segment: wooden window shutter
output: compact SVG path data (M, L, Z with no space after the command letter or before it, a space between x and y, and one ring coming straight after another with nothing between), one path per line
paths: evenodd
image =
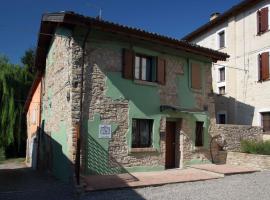
M261 30L261 11L259 11L261 10L257 11L257 32L259 35L262 31Z
M201 89L202 86L201 81L201 68L199 64L192 63L191 66L191 87L194 89Z
M262 65L261 54L258 54L258 70L259 74L258 72L259 80L260 81L262 81Z
M264 7L266 8L261 9L261 32L264 32L268 30L268 7Z
M269 79L269 52L265 52L261 54L261 66L262 76L262 80L266 80Z
M133 74L134 58L134 52L132 50L128 49L123 49L123 68L122 70L123 78L129 79L133 79Z
M164 85L165 84L166 68L166 63L165 59L159 58L158 56L157 69L157 82Z

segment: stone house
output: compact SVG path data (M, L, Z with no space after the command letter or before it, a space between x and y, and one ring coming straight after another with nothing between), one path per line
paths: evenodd
M209 162L209 129L215 121L211 69L212 62L226 59L229 55L183 41L98 19L87 17L70 12L46 13L42 18L37 48L36 66L42 74L42 111L41 130L47 139L40 139L47 143L43 154L50 169L57 175L61 177L69 177L71 168L67 166L74 165L80 168L80 172L85 175L98 174L113 174L137 171L143 171L164 170L168 168L181 168L189 164Z
M269 72L270 32L270 15L269 11L270 7L270 0L245 0L222 14L216 13L212 15L211 20L183 38L186 41L195 43L202 46L210 48L211 47L222 52L229 54L230 58L225 61L219 61L212 66L213 86L214 91L217 95L215 108L216 112L217 123L221 123L258 126L263 126L264 131L270 131L270 107L269 94L270 82L268 81L270 77Z

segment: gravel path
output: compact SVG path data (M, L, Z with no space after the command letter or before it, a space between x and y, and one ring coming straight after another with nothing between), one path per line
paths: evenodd
M120 200L124 199L135 200L139 199L156 200L173 200L177 199L184 200L251 200L270 200L270 171L265 171L252 174L237 175L229 176L219 179L205 181L165 185L165 186L143 188L139 189L132 190L128 189L120 190L116 190L100 192L95 192L86 194L80 199L85 200L95 200L114 199Z

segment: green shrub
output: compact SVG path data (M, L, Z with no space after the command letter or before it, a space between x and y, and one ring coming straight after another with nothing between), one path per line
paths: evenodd
M258 154L266 155L270 155L270 141L259 141L261 142L254 141L244 140L242 141L241 142L241 152L245 153Z
M4 149L0 147L0 163L5 160L5 154Z

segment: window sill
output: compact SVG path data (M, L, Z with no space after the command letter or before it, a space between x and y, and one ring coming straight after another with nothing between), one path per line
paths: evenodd
M269 79L264 80L260 80L256 82L258 83L261 83L270 81L270 77Z
M217 49L218 51L222 50L226 48L226 46L222 47L221 47Z
M158 83L156 82L152 82L140 80L134 80L134 83L137 84L151 86L158 86Z
M157 152L157 149L156 148L148 147L146 148L131 148L130 153L142 153L153 152Z
M268 32L270 32L270 29L268 29L268 30L264 32L259 33L258 32L256 36L260 36Z

